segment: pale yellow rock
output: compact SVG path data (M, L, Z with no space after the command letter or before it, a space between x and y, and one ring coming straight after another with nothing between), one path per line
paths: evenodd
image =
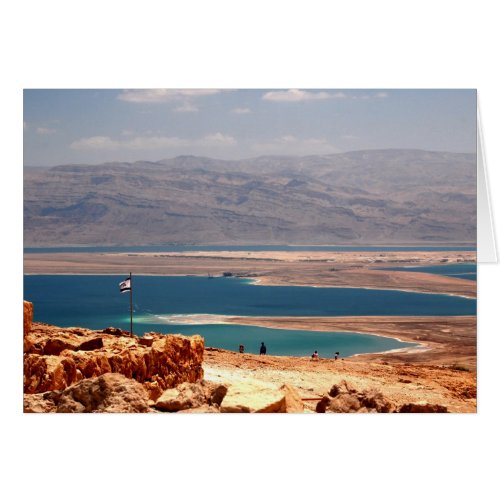
M286 409L285 394L277 385L269 384L249 379L242 381L236 381L231 384L225 397L221 404L221 412L226 413L238 413L242 412L261 413L284 413Z
M285 396L285 413L304 413L304 404L301 398L296 389L292 386L288 384L284 384L281 388Z

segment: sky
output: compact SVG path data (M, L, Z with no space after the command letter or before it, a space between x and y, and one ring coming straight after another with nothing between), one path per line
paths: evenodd
M403 148L470 153L476 152L476 90L314 89L248 89L244 90L188 89L24 89L24 166L50 166L71 163L99 163L113 161L131 162L140 160L155 161L182 155L206 156L221 159L240 159L266 155L320 155L367 149Z

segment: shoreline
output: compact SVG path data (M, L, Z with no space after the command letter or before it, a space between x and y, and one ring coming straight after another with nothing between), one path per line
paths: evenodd
M258 324L259 316L236 316L215 315L214 321L209 321L210 317L206 322L191 323L193 322L181 322L174 323L166 322L161 324L170 325L179 325L179 324L192 326L203 325L225 325L254 326L261 328L267 329L294 330L298 332L310 332L330 334L351 334L373 336L394 340L403 343L408 341L392 335L383 334L374 332L358 331L353 330L349 331L343 331L315 330L310 328L302 329L286 327L278 323L272 326L264 326ZM383 351L379 351L364 353L359 353L344 357L349 358L356 356L386 354L392 352L412 352L415 350L430 349L432 348L423 342L413 342L417 345L410 347L395 348ZM297 356L286 354L273 356L288 357L307 358L307 356ZM183 316L213 316L208 314L204 315L193 314L193 315L187 314ZM256 324L251 323L251 318L256 318ZM287 316L286 319L293 320L294 316ZM228 349L224 349L230 352L238 352ZM388 318L388 316L379 316L382 318ZM334 317L322 317L325 318L336 318ZM242 318L245 321L239 322ZM322 358L326 360L332 358ZM162 318L161 315L156 317Z
M258 286L299 286L315 288L337 288L350 289L348 288L356 289L377 290L396 291L412 293L426 294L435 295L443 295L460 297L466 299L476 300L476 297L451 293L437 292L433 292L419 291L410 289L392 288L374 287L360 286L354 287L335 285L323 285L291 284L287 285L268 283L264 283L261 279L257 278L248 278L251 280L251 284Z
M403 342L413 342L419 345L409 348L403 348L406 352L386 352L358 354L354 357L365 360L374 360L395 363L401 362L406 363L442 364L446 365L461 364L475 371L476 365L476 338L477 316L369 316L309 317L239 317L229 318L232 323L276 328L321 331L339 331L347 333L367 334L391 338Z
M24 254L24 275L123 275L124 271L143 276L219 276L228 271L235 277L249 279L251 284L341 288L357 288L439 294L469 298L476 298L476 282L437 274L375 269L382 266L405 265L419 266L430 265L442 265L444 259L451 264L459 262L475 262L476 252L415 252L340 252L266 251L241 252L227 251L215 252L206 251L178 253L172 252L142 254L114 253L39 253Z

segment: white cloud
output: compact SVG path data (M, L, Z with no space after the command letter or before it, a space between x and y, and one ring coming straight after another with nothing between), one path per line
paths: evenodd
M191 102L190 101L186 101L174 109L175 112L187 113L192 112L198 112L198 108Z
M296 89L285 90L269 91L262 96L262 99L277 102L299 102L332 99L342 99L348 97L342 92L336 92L334 93L322 91L307 91Z
M70 148L76 150L106 150L110 151L123 150L147 151L152 150L183 148L192 148L209 146L212 147L226 147L236 145L237 141L234 137L217 132L200 138L189 139L167 136L140 136L119 140L113 139L107 136L96 136L80 139L70 144Z
M388 93L382 91L375 93L368 93L361 95L348 94L341 91L317 91L293 89L287 90L279 90L266 92L262 97L262 99L276 102L301 102L334 99L349 99L358 100L381 99L388 97Z
M352 96L352 99L356 100L357 99L363 100L378 99L383 99L388 97L388 93L386 92L376 92L378 93L370 94L365 94L358 96Z
M323 138L301 138L291 135L283 135L272 140L272 141L255 144L252 147L253 153L259 154L299 155L300 156L315 154L330 154L339 152L338 148Z
M162 103L182 100L190 100L205 96L213 95L221 92L217 89L139 89L135 90L123 90L117 97L117 99L133 103Z
M238 114L248 114L252 112L250 108L244 107L239 107L238 108L234 108L230 111L233 113Z
M36 133L40 135L50 135L56 133L56 130L54 129L49 128L45 127L37 127L36 129Z
M84 138L80 139L71 143L70 146L71 149L80 150L111 150L119 148L120 141L115 141L110 138L106 136L92 136L94 137Z
M217 133L208 135L199 140L195 141L197 145L216 146L234 146L237 142L234 137L217 132Z

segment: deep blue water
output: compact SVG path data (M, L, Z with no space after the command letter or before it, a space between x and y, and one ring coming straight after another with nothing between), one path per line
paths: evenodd
M257 353L261 341L266 342L269 354L307 356L317 349L322 357L332 357L337 350L345 357L357 353L383 351L412 345L383 337L350 333L286 330L227 324L188 324L200 320L191 318L191 314L206 314L252 316L311 316L311 330L314 330L314 316L377 315L474 315L476 311L476 300L442 295L380 290L251 285L250 280L229 278L133 276L134 333L141 334L150 331L169 333L199 334L205 337L208 346L237 350L240 343L245 345L245 351ZM95 329L113 326L129 330L129 293L119 294L118 283L127 276L51 275L26 275L24 279L24 298L34 303L34 320L62 326L80 326Z
M24 253L51 253L74 252L78 253L87 252L93 253L134 252L171 252L194 251L328 251L351 252L373 251L375 252L406 251L476 251L476 246L335 246L281 245L252 245L246 246L226 245L158 245L156 246L117 246L113 247L107 246L79 247L53 247L49 248L37 247L28 247L24 248Z
M419 272L436 274L470 280L477 280L477 265L474 263L458 263L454 264L449 264L430 266L400 267L384 268L390 270L413 272Z
M416 315L476 315L476 300L446 295L354 288L323 288L288 286L259 286L250 284L250 280L230 278L143 276L133 276L133 302L136 315L160 316L176 314L208 314L250 316L297 316ZM24 298L34 303L35 320L63 326L81 326L98 329L111 325L122 328L128 328L129 307L129 293L119 294L118 284L126 276L52 275L26 275L24 279ZM138 325L137 333L151 330L151 326ZM166 326L159 321L160 328Z

